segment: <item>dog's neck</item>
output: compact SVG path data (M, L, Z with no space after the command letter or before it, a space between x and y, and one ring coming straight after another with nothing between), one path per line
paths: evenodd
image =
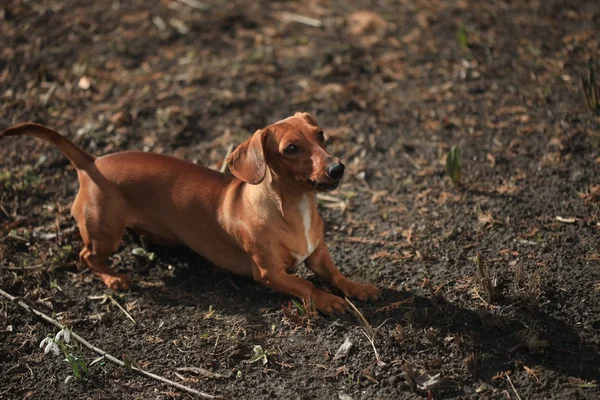
M314 193L299 189L293 185L283 183L273 172L267 169L265 179L259 185L247 185L249 194L248 199L252 204L254 209L275 210L285 221L293 218L299 214L302 219L307 219L306 215L312 217L313 210L316 206L314 199Z

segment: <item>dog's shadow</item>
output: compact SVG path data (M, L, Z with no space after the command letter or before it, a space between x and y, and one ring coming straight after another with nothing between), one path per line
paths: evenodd
M600 380L600 358L596 348L582 340L574 328L541 311L531 313L525 310L506 316L483 307L475 311L451 304L442 296L424 297L410 292L386 289L378 302L355 302L373 328L383 324L377 334L381 355L389 361L396 359L410 360L417 353L430 353L432 357L440 354L462 357L463 367L470 371L474 379L491 383L504 372L526 367L532 369L541 366L558 374L588 382ZM269 331L272 322L267 321L266 315L281 312L282 306L288 304L290 297L266 289L249 278L237 277L217 268L197 254L187 249L161 249L157 251L162 264L175 265L175 271L161 278L164 283L163 290L140 290L147 299L161 306L181 306L197 308L199 313L205 313L211 306L223 315L240 316L250 323L260 325L259 330ZM352 313L342 316L318 319L315 326L326 328L333 318L338 320L337 325L346 330L354 329L358 323ZM404 332L405 339L397 337L402 335L399 331ZM322 284L316 279L312 279L318 285Z
M386 290L383 295L385 304L367 317L373 326L377 326L387 320L402 327L403 332L408 328L421 337L410 340L410 334L405 334L406 339L399 345L406 353L403 358L410 361L412 352L427 351L428 347L445 349L446 354L450 354L449 347L454 346L453 354L463 354L464 366L474 378L492 383L496 380L504 379L503 373L529 369L532 381L539 379L541 384L548 384L543 375L533 376L538 366L554 372L554 378L558 375L571 378L576 382L600 381L600 360L597 345L584 342L574 328L542 311L529 312L525 304L520 306L513 303L504 308L518 310L509 316L504 316L483 306L475 311L451 304L442 296L425 297L402 291ZM432 354L438 353L433 349Z
M154 246L150 249L156 254L159 262L140 271L136 271L142 278L161 282L163 286L161 290L146 290L139 288L135 289L149 300L161 306L177 306L194 307L203 312L211 306L223 314L240 315L258 315L268 309L280 309L284 300L289 298L271 291L257 284L253 279L237 276L217 267L190 249L183 247L170 248Z

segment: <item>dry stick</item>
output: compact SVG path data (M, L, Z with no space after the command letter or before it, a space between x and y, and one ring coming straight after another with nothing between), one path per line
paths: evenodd
M32 270L42 268L45 266L43 264L39 264L39 265L30 266L18 267L0 267L0 269L3 269L11 271L19 271Z
M404 157L414 166L417 171L421 170L421 168L419 164L417 164L415 160L407 153L403 153Z
M231 153L233 149L233 144L230 144L228 147L225 157L220 169L220 172L225 173L225 172L227 168L227 159Z
M200 10L208 10L210 7L210 5L196 0L176 0L192 8L194 8Z
M518 393L509 376L507 374L506 377L516 396L518 400L521 400L521 398Z
M289 13L285 13L283 17L287 20L296 22L317 28L320 28L322 25L321 21L317 19L312 18L297 14Z
M108 297L123 313L135 324L136 322L130 314L111 296L108 296Z
M53 83L50 88L46 94L41 96L44 105L48 105L47 104L51 97L57 87L56 83Z
M168 379L143 370L133 365L126 367L124 362L107 353L107 352L91 344L71 330L71 337L89 349L102 356L106 359L122 367L123 367L143 376L151 378L177 388L193 395L204 398L211 399L223 399L222 397L210 395L196 390L172 381ZM59 322L43 313L33 308L24 302L0 289L0 294L11 301L16 303L27 311L34 314L51 324L60 329L65 328Z
M106 300L111 300L128 318L135 324L136 322L126 310L111 296L113 295L102 294L104 295L94 296L88 296L88 299L95 300L103 300L100 304L104 304Z

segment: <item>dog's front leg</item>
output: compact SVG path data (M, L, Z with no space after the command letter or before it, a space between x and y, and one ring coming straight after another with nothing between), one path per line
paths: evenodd
M327 315L331 315L334 313L344 314L346 306L345 300L337 296L322 291L322 290L315 288L311 282L287 273L284 267L275 266L272 264L265 264L265 260L260 260L255 257L255 264L253 270L253 277L259 283L278 292L290 295L307 301L311 301L320 312Z
M351 297L355 297L361 300L376 299L380 296L381 290L372 284L362 284L354 282L343 275L336 267L333 262L326 246L322 240L319 245L311 255L305 260L306 266L316 274L320 278L331 284L344 293L345 296Z

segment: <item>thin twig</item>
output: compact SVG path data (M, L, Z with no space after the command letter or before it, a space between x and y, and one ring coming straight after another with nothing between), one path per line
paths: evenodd
M417 163L416 162L408 153L403 153L404 157L414 166L417 171L421 170L421 166Z
M48 105L47 104L51 97L57 87L56 83L53 83L50 88L46 94L41 96L42 97L42 101L44 105Z
M228 378L228 376L216 373L213 372L208 370L201 367L179 367L181 368L176 368L176 371L183 372L189 372L207 377L207 378L218 379Z
M321 200L329 202L338 203L343 202L343 200L336 197L320 193L319 192L316 196L318 200Z
M196 0L176 0L192 8L194 8L200 10L208 10L210 7L210 5Z
M132 365L128 368L131 371L143 376L156 380L179 389L196 396L209 399L224 399L221 397L212 395L198 391L165 378L143 370L136 366ZM45 321L60 329L65 328L59 322L43 313L33 308L24 302L0 289L0 295L1 295L11 301L16 303L27 311L32 313L43 319ZM100 355L106 359L122 367L126 367L125 363L111 355L105 351L93 345L71 330L71 337L89 349Z
M220 172L225 173L228 164L227 163L227 159L231 153L233 149L233 144L230 144L228 147L227 151L220 169Z
M44 264L38 264L38 265L19 267L0 267L0 269L3 269L11 271L18 271L31 270L38 269L44 267Z
M136 322L126 310L110 295L104 294L103 295L93 296L88 296L89 299L94 300L104 300L100 303L103 304L108 300L112 300L110 301L117 306L135 325Z
M296 22L307 25L312 27L319 28L323 25L322 24L320 20L300 15L291 13L286 13L285 12L284 17L286 20Z
M521 400L521 398L518 393L509 376L510 375L506 375L506 377L516 396L518 400Z
M128 312L111 296L108 296L109 298L122 312L135 324L136 322Z

